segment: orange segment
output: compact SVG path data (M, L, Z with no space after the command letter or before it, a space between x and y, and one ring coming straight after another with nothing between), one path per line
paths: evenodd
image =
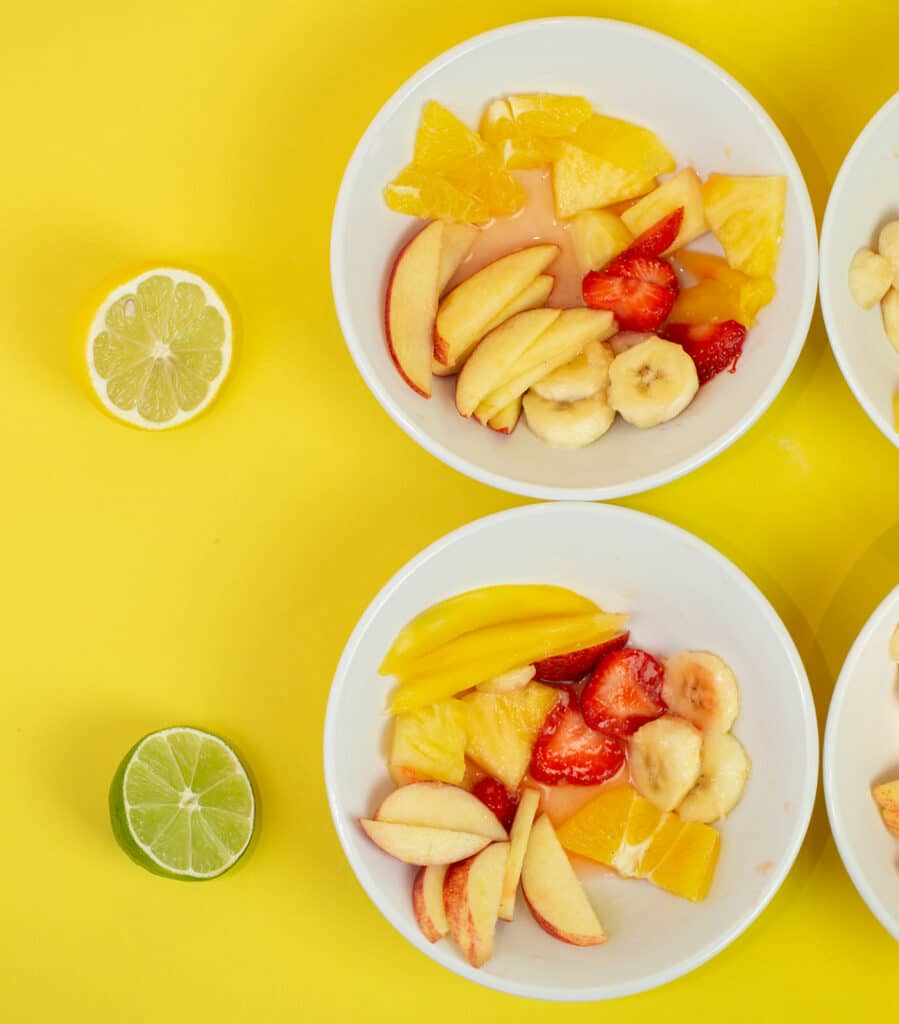
M696 822L687 822L682 824L681 830L668 852L653 870L649 877L654 884L674 894L696 902L703 900L707 894L711 884L720 851L720 835L716 830L707 825Z
M731 318L752 327L759 311L772 300L776 292L774 281L769 277L754 277L732 268L724 258L712 254L683 250L678 253L677 260L681 267L703 283L710 280L728 290L731 316L723 316L719 319ZM719 289L705 289L705 295L721 294ZM679 322L702 322L688 319ZM672 314L671 320L678 323Z
M487 107L481 120L480 136L499 151L505 166L510 169L533 169L547 166L562 155L560 140L568 137L593 114L588 101L581 97L559 96L548 94L522 94L492 101Z
M668 318L673 323L700 324L719 321L736 320L743 323L743 312L733 292L719 281L709 280L702 280L698 285L681 290Z
M534 93L509 96L507 101L512 117L519 128L525 135L561 138L572 133L593 114L591 104L582 97Z
M682 823L676 814L667 814L658 830L647 845L635 872L636 876L642 878L650 876L656 867L667 854L676 840L680 832Z
M464 191L438 175L425 171L410 164L394 181L387 185L384 191L384 197L388 207L394 211L426 219L438 219L475 224L484 224L492 218L487 202L483 199Z
M444 174L485 151L485 145L479 136L439 103L431 101L426 104L416 136L413 163L420 168Z
M637 795L630 785L601 791L595 798L564 822L557 832L560 841L565 849L608 866L612 866L616 855L623 842L631 809Z

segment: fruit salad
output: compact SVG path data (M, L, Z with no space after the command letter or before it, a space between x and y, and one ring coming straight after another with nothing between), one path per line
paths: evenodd
M410 880L413 915L430 943L450 935L471 966L480 967L492 957L498 921L513 921L519 887L534 919L550 936L577 946L605 943L606 931L580 880L586 866L650 882L671 895L703 901L713 881L722 836L713 824L724 819L740 801L750 773L750 759L731 731L740 711L739 685L733 672L715 653L683 650L664 659L631 644L626 616L602 611L593 601L566 588L544 585L499 585L459 594L424 611L400 632L380 667L380 675L399 680L388 705L392 716L388 769L396 787L360 826L381 851L420 869Z
M899 779L895 779L877 784L872 787L872 795L880 811L884 824L891 834L899 838ZM897 624L891 637L889 648L889 656L893 662L899 664L899 624Z
M878 234L876 252L866 247L858 250L850 263L848 275L850 293L855 301L862 309L870 310L879 304L884 331L889 342L895 350L899 353L899 220L893 220L886 224ZM893 399L894 427L899 433L899 389Z
M712 173L703 181L692 166L681 167L653 130L596 112L580 97L525 93L491 101L476 132L434 100L424 107L411 162L384 190L389 208L426 221L395 258L386 289L385 324L387 348L402 378L422 397L431 398L435 378L455 377L455 405L460 414L504 435L513 433L522 415L533 434L555 448L580 448L596 442L620 419L641 430L667 422L684 412L702 387L725 370L735 371L750 327L775 294L774 277L784 225L787 180L779 176L740 176ZM721 248L719 254L685 248L711 232Z

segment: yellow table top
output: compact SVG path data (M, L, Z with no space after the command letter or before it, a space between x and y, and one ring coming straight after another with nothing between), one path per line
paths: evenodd
M544 1006L482 990L437 967L392 931L355 882L332 829L322 783L321 734L329 681L346 636L378 587L413 554L452 528L521 501L461 477L419 449L389 420L366 389L342 342L331 302L327 258L331 208L346 159L381 103L420 65L460 40L505 22L558 13L599 14L638 21L694 45L733 74L766 106L797 153L820 218L836 170L854 137L894 88L895 0L834 0L819 12L798 0L766 0L740 5L682 0L568 4L350 0L334 5L291 0L159 0L153 3L8 3L0 42L0 427L5 483L0 511L4 664L0 724L3 1017L11 1021L120 1022L286 1020L456 1021L462 1002L469 1021L592 1020L595 1006ZM744 439L688 478L626 502L692 530L727 554L762 587L788 625L806 662L823 723L834 679L857 630L898 576L899 455L863 415L840 376L817 315L804 353L782 396ZM820 798L809 835L788 882L754 927L713 962L663 989L601 1008L609 1022L645 1020L652 1012L704 1020L707 1005L739 1021L823 1012L825 1019L893 1005L897 949L857 896L839 861ZM97 412L76 387L66 358L70 326L83 296L109 274L146 260L197 264L226 282L238 303L245 343L231 383L211 411L186 429L154 437L119 426ZM131 865L114 844L107 821L106 790L120 755L143 733L176 722L192 722L231 737L247 755L261 792L261 834L247 864L223 881L191 887L158 879Z

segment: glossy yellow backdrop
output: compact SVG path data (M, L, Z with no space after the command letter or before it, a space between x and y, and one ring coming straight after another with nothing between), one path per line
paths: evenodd
M607 1006L545 1006L484 991L434 966L388 926L355 882L332 830L321 778L321 732L329 681L345 639L376 589L422 546L476 517L521 503L438 464L400 433L367 392L344 347L330 300L328 262L330 214L345 161L378 106L419 66L468 36L513 20L564 13L618 16L670 33L719 62L764 103L797 153L820 218L836 169L858 131L898 84L891 72L899 17L893 2L766 0L740 4L686 0L554 4L503 0L308 2L37 0L6 6L0 42L0 613L0 778L0 1018L9 1022L401 1021L405 1022L603 1020L836 1018L893 1007L899 951L862 904L838 860L820 798L809 835L788 882L758 922L716 961L663 989ZM723 550L762 587L790 628L808 667L822 724L836 674L856 631L899 575L899 454L870 425L840 378L818 316L788 387L757 426L725 455L681 481L623 503L683 525ZM106 276L147 260L195 264L225 282L237 302L245 343L231 383L211 411L186 429L159 436L142 434L105 419L78 391L67 362L68 333L82 298ZM179 721L199 724L230 737L248 757L261 797L261 830L252 856L230 877L205 885L182 885L145 874L118 852L107 825L106 790L120 755L144 732Z

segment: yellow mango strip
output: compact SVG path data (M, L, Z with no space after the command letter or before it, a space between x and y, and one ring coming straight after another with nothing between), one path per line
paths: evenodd
M471 631L505 622L549 616L589 614L600 610L593 602L566 588L547 585L524 584L492 586L461 593L431 607L409 622L400 633L389 650L379 670L382 675L399 674L408 663Z
M535 619L485 628L459 638L415 663L416 673L395 691L390 709L391 713L402 713L443 700L513 668L603 642L621 633L627 623L627 615L599 614Z

